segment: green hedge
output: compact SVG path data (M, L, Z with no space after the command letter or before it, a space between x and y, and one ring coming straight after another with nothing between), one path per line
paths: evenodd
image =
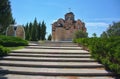
M118 74L120 74L120 37L112 37L110 38L85 38L75 39L74 42L78 43L84 46L84 47L88 47L88 48L91 53L92 57L99 61L111 70L117 73Z
M2 46L0 46L0 57L3 56L7 55L10 51L9 49Z
M0 36L0 45L7 47L11 47L14 46L12 47L19 46L24 46L28 45L28 42L27 41L20 38L8 36Z

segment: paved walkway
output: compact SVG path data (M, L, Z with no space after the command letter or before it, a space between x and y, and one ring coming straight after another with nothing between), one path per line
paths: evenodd
M83 48L76 46L78 45L68 42L55 42L57 43L51 42L39 44L35 42L34 43L30 43L30 45L23 49L13 51L7 56L3 58L1 58L0 63L0 79L115 79L112 72L109 72L105 70L103 65L101 64L100 64L93 59L92 60L90 53L87 51L81 49Z

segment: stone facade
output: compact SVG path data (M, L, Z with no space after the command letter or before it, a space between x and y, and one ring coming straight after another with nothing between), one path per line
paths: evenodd
M85 23L83 22L79 19L76 21L74 18L74 14L72 12L68 12L70 13L65 14L65 20L61 18L57 20L57 21L52 24L52 41L72 41L72 39L74 35L75 31L80 30L84 31L85 33L86 31Z
M18 37L24 39L25 39L25 33L24 28L20 25L12 25L8 27L6 31L6 35L9 36L13 36Z

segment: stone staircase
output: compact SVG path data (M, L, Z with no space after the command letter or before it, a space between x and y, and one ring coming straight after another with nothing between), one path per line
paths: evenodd
M98 62L91 58L90 54L88 51L82 50L82 48L77 46L77 45L70 42L50 42L39 44L36 42L31 42L30 45L23 49L12 51L8 56L1 58L0 59L0 79L115 79L115 74L109 71L106 71L103 65L98 63Z

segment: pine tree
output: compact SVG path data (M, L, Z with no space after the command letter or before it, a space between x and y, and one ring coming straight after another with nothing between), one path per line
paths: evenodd
M6 29L10 24L14 24L15 22L15 21L12 16L11 9L10 1L8 0L0 0L0 34L5 34Z

